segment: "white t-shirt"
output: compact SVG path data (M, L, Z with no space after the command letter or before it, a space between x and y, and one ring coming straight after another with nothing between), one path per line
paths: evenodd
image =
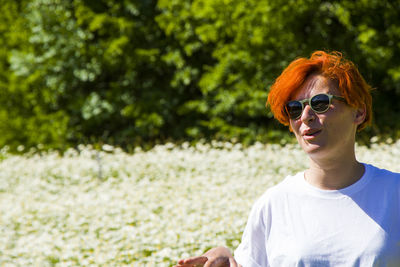
M234 253L236 261L244 267L251 267L322 266L400 266L400 174L376 168L365 163L365 172L362 178L350 186L340 190L321 190L309 184L304 178L304 171L293 176L289 176L279 184L266 191L256 202L251 211L243 235L241 243Z

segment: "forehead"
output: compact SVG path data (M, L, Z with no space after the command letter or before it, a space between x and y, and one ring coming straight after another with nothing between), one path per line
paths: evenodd
M307 79L303 84L293 95L292 99L302 99L309 98L317 94L322 93L328 93L336 95L340 95L340 93L337 87L334 83L334 82L327 78L323 76L318 74L314 74L307 78Z

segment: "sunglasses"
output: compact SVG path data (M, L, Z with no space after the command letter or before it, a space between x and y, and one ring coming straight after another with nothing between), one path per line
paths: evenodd
M309 103L308 104L312 110L316 113L320 114L326 112L330 107L332 99L336 99L342 101L346 103L346 102L345 98L338 96L322 93L324 94L318 94L308 99L289 101L285 106L286 111L289 117L289 118L294 120L299 118L304 110L305 104Z

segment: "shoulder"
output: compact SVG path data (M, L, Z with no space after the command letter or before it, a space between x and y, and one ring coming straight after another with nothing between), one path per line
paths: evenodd
M299 192L300 187L301 188L304 181L303 179L304 177L304 170L303 172L299 172L293 175L290 175L286 177L283 181L276 185L272 187L265 193L266 197L269 197L269 199L273 199L282 197L287 195L288 194Z
M273 203L281 200L289 195L291 195L297 192L297 194L300 187L301 189L300 183L301 185L301 180L304 175L304 172L299 172L299 173L285 177L285 179L279 183L267 189L256 201L253 206L253 209L259 210L259 211L267 208Z
M400 173L394 172L371 165L367 164L365 164L366 167L366 171L369 172L371 181L369 185L370 190L382 192L385 192L385 194L390 193L397 195L400 197Z
M369 171L374 179L375 180L383 182L389 182L400 183L400 173L390 171L390 170L380 168L369 164L365 164L367 171Z

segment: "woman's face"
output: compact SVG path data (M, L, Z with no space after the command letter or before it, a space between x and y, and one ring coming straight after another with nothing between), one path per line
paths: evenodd
M350 155L349 152L354 151L355 137L357 126L365 119L365 112L361 112L364 117L360 118L360 111L352 108L345 103L336 99L332 99L330 107L325 113L318 114L313 111L307 103L299 119L290 120L290 125L299 143L304 151L312 158L321 160L324 159L333 159ZM316 94L325 93L338 96L342 95L332 81L320 75L316 74L310 76L291 100L300 100L310 98Z

